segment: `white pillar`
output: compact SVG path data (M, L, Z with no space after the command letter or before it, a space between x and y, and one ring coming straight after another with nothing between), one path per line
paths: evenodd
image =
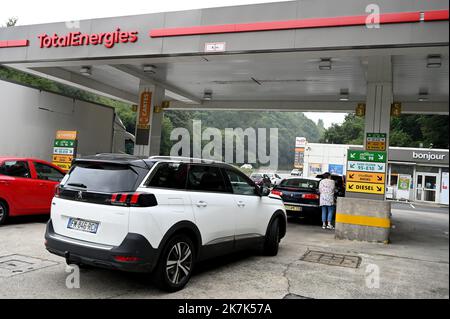
M366 137L366 133L387 133L386 151L388 151L389 142L390 122L391 106L393 102L392 67L391 56L374 56L368 58L367 83L366 109L365 120L365 127L364 144Z
M393 101L393 86L392 65L391 56L368 56L367 79L367 90L366 101L365 120L364 149L366 144L366 137L367 133L386 133L386 148L387 156L386 165L388 165L389 137L390 128L391 108ZM381 195L358 193L347 192L345 196L356 198L362 198L378 200L384 200L386 195ZM389 173L386 170L386 175Z
M147 157L160 154L161 132L162 128L163 110L159 113L155 113L155 105L161 106L165 93L164 88L147 83L141 80L139 88L139 101L136 122L136 142L134 150L135 155Z

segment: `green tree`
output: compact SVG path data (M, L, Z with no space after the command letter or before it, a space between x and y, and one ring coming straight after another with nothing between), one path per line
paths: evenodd
M333 124L330 128L326 129L321 138L320 142L324 143L335 144L362 144L364 137L364 118L358 117L354 114L347 114L343 123L341 124Z
M161 147L161 154L168 155L172 146L175 142L170 140L170 131L174 128L182 127L187 129L192 137L192 120L201 120L203 129L210 127L218 128L222 132L222 136L225 137L224 132L225 128L241 128L245 130L247 128L265 128L268 135L270 128L278 128L278 160L280 169L291 169L293 165L294 157L295 137L305 137L311 142L318 142L321 134L320 130L316 124L302 113L296 112L248 112L226 111L172 111L169 109L164 114L165 121L169 121L171 125L164 122L163 127ZM236 143L247 143L244 141L236 141ZM202 141L205 144L209 141ZM248 152L248 147L244 149Z
M324 133L326 129L325 130L324 121L321 119L319 119L317 125L317 127L320 133L320 135L321 137Z
M390 141L390 146L409 147L418 147L422 145L426 147L432 146L436 148L448 148L449 144L448 131L449 131L448 116L436 115L422 115L404 114L400 116L391 118ZM357 117L353 114L348 114L343 123L339 125L335 124L324 132L320 142L338 144L363 144L364 136L364 118Z
M429 147L432 143L433 148L440 148L449 149L449 116L431 115L421 115L418 120L418 122L420 125L423 138L422 140L425 147Z

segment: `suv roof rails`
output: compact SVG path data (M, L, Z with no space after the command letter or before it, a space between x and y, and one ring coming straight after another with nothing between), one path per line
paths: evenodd
M125 153L98 153L93 156L103 156L120 157L137 157L137 156Z
M224 162L220 161L213 160L209 159L195 158L188 157L174 156L152 156L147 159L154 160L165 160L174 161L191 162L210 163L226 164Z
M82 156L74 159L76 162L91 161L113 162L132 162L136 161L145 160L141 158L140 157L128 154L116 153L97 153L99 154Z

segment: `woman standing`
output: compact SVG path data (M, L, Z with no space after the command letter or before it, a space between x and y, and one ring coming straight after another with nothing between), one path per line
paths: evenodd
M331 179L331 174L327 172L323 174L323 179L319 182L320 201L320 205L322 208L322 223L323 221L322 229L335 229L331 223L333 216L334 212L335 200L335 181ZM328 225L325 223L328 222Z

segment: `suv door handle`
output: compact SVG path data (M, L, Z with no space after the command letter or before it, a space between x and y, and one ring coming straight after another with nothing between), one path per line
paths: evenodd
M10 184L6 181L0 181L0 185L4 185L7 186Z
M242 201L238 201L237 206L240 207L245 207L245 203Z
M196 204L197 207L207 207L207 203L203 201L198 201Z

